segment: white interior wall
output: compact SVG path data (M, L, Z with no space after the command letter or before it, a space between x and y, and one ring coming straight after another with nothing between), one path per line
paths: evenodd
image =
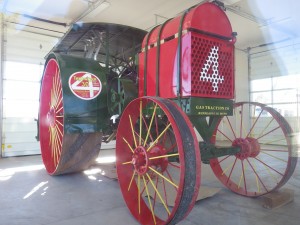
M5 30L4 29L6 42L5 43L5 54L6 56L5 61L26 62L26 63L43 64L44 62L44 58L47 54L52 48L59 40L59 39L63 34L62 32L57 34L52 34L47 31L41 29L37 27L37 28L22 26L12 23L6 23Z
M3 96L2 98L3 93L2 95L3 86L2 84L3 78L3 65L2 67L3 61L3 33L4 35L3 28L3 14L0 14L0 115L1 125L2 123L2 113L3 111L2 102ZM3 144L2 141L2 124L0 127L0 142L1 146L0 159L2 156Z
M67 28L44 23L39 21L31 22L19 18L6 17L4 23L2 35L3 37L3 46L2 51L4 56L1 61L3 66L1 77L1 103L2 121L1 126L2 132L1 136L2 146L2 157L25 155L40 154L40 148L39 143L36 139L37 131L37 122L35 121L38 117L39 93L41 76L45 59L43 59L63 35ZM12 68L11 64L15 64Z
M245 101L249 101L249 80L248 73L249 75L248 68L248 54L245 52L241 50L236 49L235 52L235 100L236 102Z

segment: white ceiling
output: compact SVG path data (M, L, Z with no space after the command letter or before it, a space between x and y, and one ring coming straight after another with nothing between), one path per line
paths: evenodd
M77 22L107 22L127 25L147 30L169 18L171 18L188 8L203 1L199 0L105 0L21 0L0 0L0 8L5 15L5 21L9 21L11 26L19 26L19 29L32 29L38 27L43 29L39 31L51 36L60 37L68 30L70 24ZM300 20L298 11L300 7L300 0L222 0L227 7L227 13L234 29L238 34L238 41L236 45L239 49L244 49L267 43L278 42L288 39L295 40L300 37L300 29L296 22ZM32 20L27 16L36 17L40 19L52 21L53 23L44 22L40 20ZM59 26L57 23L63 23ZM31 27L25 26L30 25ZM101 4L103 2L107 3Z

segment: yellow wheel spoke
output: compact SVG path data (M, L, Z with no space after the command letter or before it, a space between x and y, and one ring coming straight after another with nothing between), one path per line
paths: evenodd
M272 133L277 130L282 128L281 127L279 124L279 126L271 130L266 133L265 133L261 136L257 137L257 140L262 138L270 134L271 133Z
M57 124L56 123L55 127L58 131L61 136L62 138L63 136L63 134Z
M171 125L170 123L162 132L150 146L148 147L147 151L149 151L158 141L164 134L169 128Z
M240 129L239 127L240 135L239 133L240 137L240 138L247 134L247 132L245 128L243 123L243 119L244 115L243 116L244 109L244 105L241 105L241 108L237 108L238 110L238 114L237 112L238 118L240 121L240 125L239 123Z
M240 188L241 182L244 177L244 173L245 167L243 163L242 164L242 168L241 175L239 180L238 189ZM242 161L241 160L241 162L242 162ZM245 184L244 183L244 185L245 185Z
M54 82L54 89L56 104L56 106L60 95L60 93L62 90L60 87L59 77L58 74L56 74Z
M178 189L178 186L176 184L166 177L151 167L148 168L151 170L162 178L169 182L169 183Z
M54 103L55 99L54 101L54 96L53 89L51 89L50 98L50 105L53 106L55 102Z
M56 139L54 146L53 146L55 153L56 157L55 158L56 166L58 164L59 158L59 152L60 154L59 147Z
M58 80L57 91L57 97L60 98L62 93L62 90L60 82Z
M156 114L157 104L156 104L154 108L152 116L150 122L147 133L144 144L144 148L146 144L149 136L153 121L155 114Z
M131 116L129 115L130 124L132 133L134 139L135 149L137 146L137 144L134 130L132 122Z
M134 150L133 149L126 139L123 137L124 142L127 144L130 149L133 154L134 152Z
M243 106L242 104L241 109L237 108L238 109L238 113L236 113L239 121L240 121L239 128L239 133L240 131L239 137L243 137L243 131L245 132L243 125Z
M285 136L284 138L274 140L263 143L258 143L262 145L267 145L272 143L279 142L283 140L286 140Z
M56 120L56 123L63 127L63 125L60 121Z
M141 211L141 200L140 187L140 183L141 183L140 179L140 175L138 175L138 211L140 215Z
M56 67L55 75L53 77L52 86L55 92L57 88L57 78L56 80L58 73L56 72L58 72Z
M133 180L136 172L134 171L132 176L128 187L128 192L130 190L132 183Z
M150 206L150 210L151 210L154 223L155 225L156 223L156 219L154 213L154 211L151 200L150 201L150 196L146 182L144 177L143 175L143 180L145 187L147 195L148 201Z
M235 162L231 163L228 167L226 167L224 171L223 169L222 175L224 175L230 167L231 168L232 168Z
M162 198L159 192L153 182L147 172L146 174L151 184L158 196L164 206L166 210L169 215L171 214L165 202Z
M63 106L58 109L56 109L56 113L57 113L63 109Z
M57 110L57 108L60 104L62 101L62 97L61 96L59 100L56 104L55 107Z
M56 157L57 159L56 150L55 142L56 140L56 136L55 129L51 127L51 135L50 142L51 140L50 145L52 154L54 163L56 166Z
M140 124L139 139L139 145L141 145L141 141L142 131L142 100L140 100Z
M271 178L272 177L276 183L278 183L278 180L277 179L271 171L269 167L262 163L262 164L265 168L269 174ZM257 158L262 162L262 161L258 156Z
M53 159L54 165L57 165L59 161L60 155L61 154L62 142L61 140L62 134L56 123L56 126L54 127L49 126L50 138L49 143L51 150L51 156ZM60 136L61 134L61 138Z
M132 164L132 161L128 161L123 163L121 164L123 165Z
M272 119L270 121L260 133L257 137L263 136L262 135L267 129L273 121L274 119L274 117L272 117Z
M235 135L234 129L233 129L228 117L226 115L226 119L228 120L223 119L225 120L223 120L225 125L227 128L228 130L229 128L230 132L231 130L234 136L235 139L236 137L236 133Z
M260 188L258 176L255 172L256 183L258 192L259 194L260 192ZM255 161L253 161L254 166L254 170L257 171L257 167ZM250 165L249 161L248 162Z
M281 161L285 163L286 163L288 162L284 160L271 154L267 153L263 151L260 151L263 153L269 156Z
M50 132L52 131L50 125L48 129L49 133L49 137L50 141L49 139L49 145L51 145L52 134L51 136L52 133Z
M49 128L49 145L52 150L51 145L52 147L52 137L53 139L52 130L50 126ZM51 155L52 159L54 156L53 155L53 151L51 151Z
M55 156L56 164L58 163L60 154L60 145L59 141L60 141L58 136L57 129L54 128L53 130L54 134L54 138L52 147L53 147L54 152L55 150Z
M254 137L253 133L254 127L255 129L256 124L261 116L262 112L263 114L264 109L262 109L257 117L255 117L256 107L256 105L253 109L253 113L251 117L253 121L253 124L249 126L250 130L249 132L246 136L246 138L249 137Z
M53 95L54 99L53 106L57 105L56 104L58 99L57 98L57 87L58 89L57 81L56 77L58 76L54 76L53 79Z
M149 160L157 159L161 158L172 157L177 156L180 154L178 153L174 153L176 154L171 154L158 156L154 157L150 157Z

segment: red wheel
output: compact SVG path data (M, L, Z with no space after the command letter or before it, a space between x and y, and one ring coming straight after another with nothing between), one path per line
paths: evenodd
M247 196L259 196L268 193L281 187L286 183L293 173L297 162L297 150L294 145L292 138L292 131L286 120L277 112L273 109L262 104L241 102L235 104L234 111L234 115L223 117L216 129L216 136L212 141L221 146L227 145L240 147L240 152L235 155L217 158L210 161L210 164L215 174L222 183L231 190L239 194Z
M51 57L47 62L44 72L41 88L40 97L39 127L40 143L42 156L44 164L48 173L52 175L55 175L80 171L88 167L98 155L100 149L101 139L101 133L79 134L67 134L64 130L64 115L63 92L62 83L59 65L57 60Z
M62 146L64 131L64 118L63 120L64 112L62 94L62 85L60 77L60 73L57 61L51 58L48 63L45 70L43 78L41 91L40 102L40 118L39 122L40 136L40 140L42 152L42 155L46 169L51 174L53 174L57 166L61 156Z
M186 116L177 105L169 100L155 97L143 97L132 101L125 109L120 120L116 140L117 171L119 182L124 199L129 209L135 218L142 224L175 224L185 217L190 211L198 194L200 182L200 153L197 140L194 131L190 122Z

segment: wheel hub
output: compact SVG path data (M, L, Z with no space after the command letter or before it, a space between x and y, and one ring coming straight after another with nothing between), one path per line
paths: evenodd
M258 139L248 137L247 139L249 142L252 148L251 149L250 157L256 157L260 152L260 145L257 140Z
M240 152L236 154L236 157L241 160L247 159L249 157L255 157L259 154L260 150L260 145L257 140L253 138L248 137L246 138L238 138L233 141L232 146L236 147L240 147Z
M132 163L136 172L141 175L143 175L147 172L148 172L150 166L155 167L155 169L161 172L165 171L168 165L168 161L167 157L164 157L160 158L160 156L166 155L166 151L163 147L159 145L156 145L151 148L148 152L144 146L139 146L135 149L133 154L132 157Z
M52 106L47 114L47 119L51 127L54 127L55 126L56 112L54 106L53 108Z
M134 167L136 172L141 175L145 174L148 171L149 161L146 149L142 146L138 146L134 151L132 158L132 163Z
M160 172L164 172L167 168L169 162L167 157L161 157L163 158L158 158L151 160L151 165L155 167ZM167 153L164 147L160 145L156 145L150 149L150 157L157 157L162 156L167 154Z

